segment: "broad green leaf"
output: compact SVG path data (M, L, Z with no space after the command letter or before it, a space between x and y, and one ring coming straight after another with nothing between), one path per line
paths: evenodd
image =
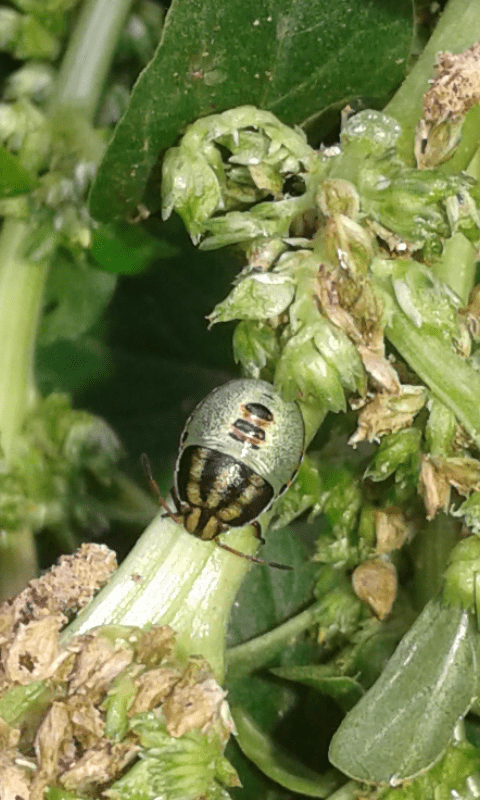
M442 756L451 740L455 723L468 712L476 689L477 669L476 656L477 636L468 611L443 605L436 600L429 603L401 642L379 679L346 717L331 741L329 756L331 763L347 775L359 780L395 786L424 772Z
M80 264L59 257L56 261L47 281L44 316L41 321L39 336L39 344L46 345L61 339L74 339L89 330L98 319L111 299L116 283L116 276L91 268L84 263Z
M35 180L25 168L21 164L17 156L11 153L3 147L0 147L0 197L10 197L28 192L35 186Z
M143 227L125 223L101 225L93 232L91 254L102 270L117 274L133 274L145 270L151 263L154 258L170 258L178 254L178 248L168 242L163 241L152 236Z
M249 715L239 707L234 707L232 711L238 735L237 741L242 751L267 776L289 790L303 794L307 796L320 798L327 797L338 786L341 780L331 769L325 774L318 774L309 769L276 745L272 741L255 723Z
M299 682L318 690L322 694L330 696L346 711L352 708L364 694L364 689L358 681L348 675L334 675L328 674L328 666L315 664L311 665L275 668L271 670L272 674L290 681Z
M403 78L412 35L412 12L410 0L398 0L394 5L370 0L354 3L349 0L278 0L274 4L267 0L173 0L166 19L163 37L153 60L141 75L133 91L129 107L118 126L99 171L91 196L91 213L103 222L134 211L142 199L151 171L163 150L173 144L186 125L199 117L248 103L270 110L287 124L310 123L322 110L335 104L341 106L361 95L382 101Z
M288 572L263 568L251 569L243 583L231 616L228 634L228 642L230 646L263 634L290 618L301 610L307 604L312 591L314 576L319 566L306 562L305 549L289 528L270 533L266 533L267 544L259 550L259 554L262 558L287 564L295 568Z

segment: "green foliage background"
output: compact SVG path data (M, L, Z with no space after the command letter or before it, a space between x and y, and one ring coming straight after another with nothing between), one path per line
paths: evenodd
M208 391L239 373L232 354L233 323L207 328L206 317L226 295L244 263L234 248L210 252L195 249L177 215L162 222L159 178L162 156L195 119L248 103L273 112L285 124L303 127L312 146L337 142L342 109L384 108L416 60L435 22L428 2L377 0L174 0L165 11L164 27L146 24L143 39L129 35L127 25L120 36L113 65L95 115L103 146L109 141L90 194L89 209L95 221L87 261L78 260L64 247L48 279L35 356L36 379L42 397L56 391L72 394L74 407L103 417L118 435L124 448L121 471L147 491L140 464L140 453L147 452L163 494L169 491L180 432L190 411ZM302 522L271 535L261 557L294 565L292 574L252 568L233 608L228 643L232 648L228 687L232 704L248 711L256 723L297 761L284 789L260 773L233 743L229 747L245 788L231 792L242 799L328 795L330 784L308 792L310 776L301 769L328 770L327 746L345 711L364 693L361 681L347 676L341 686L328 683L332 676L288 671L315 662L323 645L310 633L261 661L262 672L236 670L235 646L273 629L314 603L314 581L327 581L309 561L314 546L310 527ZM320 614L339 625L341 644L339 663L351 657L351 674L363 674L365 685L374 681L427 597L410 604L400 595L400 612L375 635L359 613L352 626L342 618L333 584ZM82 537L105 540L123 558L154 511L150 508L142 521L111 514L110 524L63 536L49 526L37 536L40 566L47 569L63 549L73 548ZM340 419L329 415L315 443L331 456L331 470L340 483L367 466L368 446L352 456L345 444L356 423L348 413ZM8 202L14 182L20 195L36 185L36 174L4 149L0 154L0 193ZM6 74L13 69L22 52L18 41L3 59ZM401 577L423 558L412 550L399 563ZM76 11L66 17L64 40L77 23ZM145 18L160 3L139 3ZM470 739L478 735L478 725L471 723ZM456 694L458 673L450 681Z

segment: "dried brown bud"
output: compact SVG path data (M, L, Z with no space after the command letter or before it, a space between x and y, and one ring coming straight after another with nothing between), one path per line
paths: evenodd
M390 612L397 593L397 578L395 568L391 562L379 557L367 561L359 565L352 574L352 583L354 591L359 598L369 604L376 615L381 619L385 618Z

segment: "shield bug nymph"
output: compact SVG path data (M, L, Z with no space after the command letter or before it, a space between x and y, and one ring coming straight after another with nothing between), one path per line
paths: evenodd
M218 541L218 536L230 528L253 524L260 535L258 518L291 484L297 473L304 452L304 423L299 407L295 402L286 402L272 385L260 380L241 379L233 380L214 390L196 406L186 423L182 434L176 463L172 496L177 511L174 515L160 497L161 502L171 517L183 525L189 533L204 540L215 540L219 546L259 563L265 563L261 559L241 553ZM151 483L159 494L146 458L142 459ZM285 565L273 564L283 569Z

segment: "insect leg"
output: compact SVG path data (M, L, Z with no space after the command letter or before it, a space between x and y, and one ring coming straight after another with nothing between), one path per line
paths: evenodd
M292 570L293 567L275 562L268 562L255 556L250 555L246 554L227 545L221 542L216 538L214 540L217 545L221 548L230 552L236 555L252 562L267 566L273 567L278 569L287 570Z
M141 463L150 485L160 504L165 510L169 517L178 524L180 524L180 520L170 509L168 505L161 495L161 493L158 484L153 477L151 466L148 457L145 453L141 453Z

